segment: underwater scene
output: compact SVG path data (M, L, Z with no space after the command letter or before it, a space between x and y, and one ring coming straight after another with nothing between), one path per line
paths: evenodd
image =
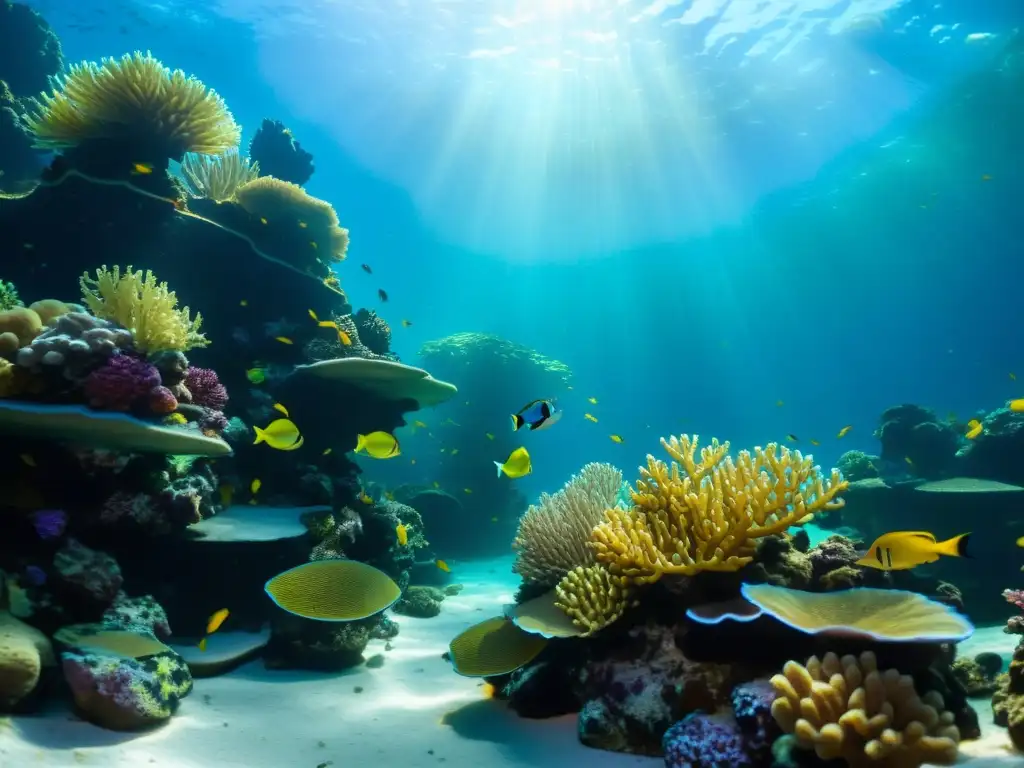
M665 766L669 768L1024 768L1024 3L1011 0L0 0L0 767L448 768Z

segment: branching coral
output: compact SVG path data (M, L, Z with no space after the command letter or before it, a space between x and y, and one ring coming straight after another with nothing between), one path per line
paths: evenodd
M631 497L635 506L629 511L610 509L592 534L598 562L638 583L651 583L667 573L691 576L703 571L735 571L752 561L755 539L785 531L788 527L807 521L814 512L839 508L844 502L837 496L849 486L836 469L825 482L810 458L775 444L740 452L734 461L728 454L729 444L714 440L697 455L698 439L685 436L660 441L673 460L671 466L649 455Z
M71 66L66 75L57 79L54 91L32 100L26 122L35 139L35 146L51 149L71 147L91 139L131 139L161 146L169 157L179 157L187 151L216 155L239 145L240 129L220 96L201 82L179 70L170 71L150 54L138 52L117 59L105 58L101 64L86 62Z
M864 651L859 658L828 653L822 660L812 656L805 666L793 661L786 663L783 673L771 679L777 697L772 705L772 715L783 730L794 735L800 747L814 750L818 757L827 760L843 758L851 768L871 766L878 768L916 768L926 763L948 765L955 763L960 735L951 712L945 711L942 696L935 691L919 697L911 677L894 670L879 671L874 653Z
M209 342L199 331L203 317L198 313L193 321L188 306L178 310L176 293L169 290L165 282L158 283L152 272L133 271L129 265L123 274L118 266L109 271L105 265L96 271L95 280L86 273L79 279L84 302L94 315L118 323L131 331L136 349L145 353L167 350L186 351L193 348L206 346Z
M530 584L553 586L575 568L594 564L594 552L590 542L592 529L604 519L605 510L614 506L622 478L621 472L610 464L589 463L562 488L553 495L542 494L537 505L532 505L520 519L517 534L512 546L518 555L512 569Z
M612 624L622 616L629 604L632 591L632 586L627 579L611 574L604 566L592 565L587 567L575 567L555 588L555 605L569 617L575 626L583 630L583 637Z
M218 156L204 155L190 152L186 154L181 164L181 178L189 195L194 198L202 198L223 202L231 199L239 187L257 178L260 170L259 162L252 163L249 158L242 157L236 148Z
M300 186L264 175L238 187L233 199L250 214L273 221L284 216L294 222L295 226L306 230L306 235L324 261L343 261L346 255L349 239L348 230L340 227L337 215L330 203L311 196Z

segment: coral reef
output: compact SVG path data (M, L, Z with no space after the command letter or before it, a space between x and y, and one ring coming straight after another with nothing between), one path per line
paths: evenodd
M952 468L957 451L959 435L950 424L940 421L933 411L913 404L902 404L888 409L880 416L880 425L875 433L881 444L881 458L887 461L908 466L919 476L929 478L944 477Z
M26 4L5 1L0 4L0 78L17 98L23 98L37 94L48 87L49 78L60 72L63 66L62 50L59 40L44 18Z
M258 177L260 169L259 163L254 163L239 154L238 149L231 149L220 155L197 154L192 152L186 154L181 164L181 179L188 194L194 198L208 199L220 203L233 199L238 188Z
M945 711L942 697L933 691L920 698L915 688L913 679L894 670L879 671L873 652L863 652L860 657L826 654L824 658L811 657L804 666L790 660L782 673L771 679L777 697L772 705L772 714L784 732L793 734L799 747L812 750L823 760L843 758L850 767L876 765L917 767L926 764L950 765L956 762L960 735L951 712Z
M264 119L251 140L249 147L249 154L259 165L263 173L281 180L299 185L305 185L314 172L314 167L311 154L304 150L292 134L281 122L268 119Z

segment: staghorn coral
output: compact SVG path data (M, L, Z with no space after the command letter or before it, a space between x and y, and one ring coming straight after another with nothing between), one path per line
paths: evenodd
M918 695L912 678L893 669L879 671L874 653L867 651L858 658L848 655L841 658L830 652L822 660L812 656L805 665L789 660L781 673L770 680L776 692L771 713L784 732L794 734L798 747L814 750L818 757L827 760L843 758L851 768L870 766L877 768L916 768L927 763L949 765L956 762L960 732L954 724L954 714L945 710L941 694L930 692L922 698Z
M582 636L587 636L617 621L629 606L633 587L627 579L613 575L602 565L591 565L587 567L576 567L565 576L555 588L556 600L554 604L567 615L575 626L583 630Z
M199 154L192 152L186 154L181 164L181 179L187 192L191 197L209 199L219 203L232 199L238 188L258 177L260 169L259 162L252 163L249 158L242 157L236 148L218 156Z
M202 316L198 313L193 321L188 306L178 310L176 293L169 290L166 282L157 283L156 278L150 270L133 272L130 264L123 273L117 265L110 271L105 265L96 270L96 277L92 278L85 272L79 280L85 304L95 316L116 322L131 331L135 347L144 353L168 350L186 351L193 348L206 346L210 343L200 331Z
M306 230L306 236L326 260L341 261L345 258L349 240L348 230L340 227L336 212L330 203L311 196L300 186L268 176L262 176L239 187L235 192L234 201L253 216L263 217L270 221L278 220L285 217Z
M537 505L532 505L520 519L516 536L512 545L517 554L512 570L530 584L553 586L579 565L585 567L594 563L594 551L590 545L591 533L594 527L604 519L605 510L614 507L623 474L610 464L589 463L560 490L553 495L542 493Z
M220 95L180 70L169 70L150 54L136 51L119 59L104 58L100 64L85 62L71 66L65 75L56 78L54 90L30 101L26 124L35 137L35 146L50 149L62 149L95 139L133 139L149 144L160 144L167 157L180 157L187 151L216 155L238 146L240 130Z
M697 437L684 436L660 441L673 460L670 466L650 455L632 494L633 510L608 509L605 520L592 532L597 560L637 583L652 583L666 573L692 575L705 571L735 571L752 561L755 539L783 532L792 525L807 521L814 512L842 507L843 501L838 496L849 485L835 469L828 480L823 480L810 458L775 444L740 452L735 461L728 455L729 443L720 444L717 440L700 450L699 462L694 459L698 446Z

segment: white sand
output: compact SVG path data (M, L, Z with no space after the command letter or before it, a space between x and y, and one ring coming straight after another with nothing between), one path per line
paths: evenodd
M325 763L336 768L378 768L540 766L586 766L590 768L663 765L663 761L586 749L576 739L576 716L537 721L521 719L498 702L485 699L480 681L459 677L441 657L450 638L469 625L501 612L502 604L510 601L515 586L508 559L466 564L453 563L454 576L466 587L459 596L446 598L441 616L424 620L398 617L402 630L387 653L382 642L372 642L365 655L383 653L387 662L379 669L360 668L333 675L299 672L267 672L258 660L222 677L197 680L194 691L168 726L142 735L110 733L81 721L63 709L38 716L0 719L0 767L5 768L101 766L136 768L159 765L168 768L315 768ZM1021 755L1011 755L1005 732L992 726L987 700L978 706L987 737L962 746L971 766L1001 768L1024 765ZM996 630L983 630L962 649L965 655L992 649L1008 654L1014 640Z

